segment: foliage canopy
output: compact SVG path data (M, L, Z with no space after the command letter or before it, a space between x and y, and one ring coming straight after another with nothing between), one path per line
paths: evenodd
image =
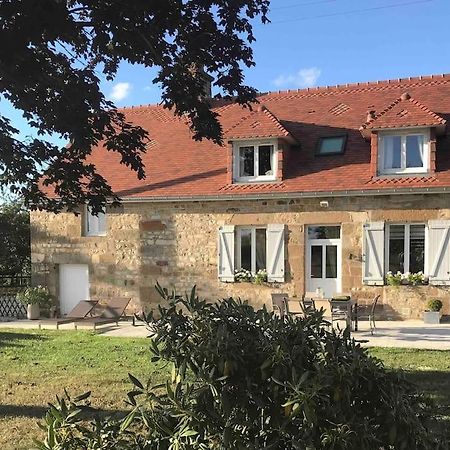
M30 271L30 228L29 213L20 202L0 204L0 275L11 275L15 276L24 275L29 275Z
M24 142L16 138L17 131L7 117L0 116L0 186L7 186L20 194L34 207L58 211L64 208L73 209L87 200L98 212L108 196L117 200L107 182L88 161L92 147L101 141L108 151L119 153L122 164L135 171L140 179L146 177L141 154L146 151L147 131L126 122L124 115L102 93L99 85L102 78L114 80L121 62L143 65L148 68L157 67L158 73L153 81L162 87L162 104L189 119L195 139L209 138L221 143L222 133L217 117L204 94L203 68L215 78L215 85L227 96L235 96L238 103L247 104L255 100L256 90L243 84L243 67L254 65L250 44L253 40L252 19L260 18L266 23L269 0L170 0L158 1L136 0L131 1L115 0L0 0L0 59L0 93L22 112L29 124L37 128L39 137ZM38 181L43 173L46 184L51 185L60 200L49 199L40 191ZM70 146L63 151L45 138L48 133L61 136L70 142Z

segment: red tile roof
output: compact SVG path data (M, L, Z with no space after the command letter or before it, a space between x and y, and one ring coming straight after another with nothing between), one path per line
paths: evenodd
M382 111L376 114L362 125L362 129L378 129L395 128L421 126L428 127L445 125L447 121L418 101L413 99L408 93L403 93L400 97L396 99Z
M372 178L370 166L370 143L361 135L360 128L366 119L368 110L374 110L381 123L392 124L392 113L396 118L401 108L408 112L397 119L402 125L441 125L450 118L450 75L440 75L289 91L261 94L258 101L268 109L250 111L235 104L223 104L216 107L226 136L240 137L247 133L252 137L265 136L270 132L284 137L288 132L300 145L292 148L283 161L284 175L281 183L229 185L227 171L229 145L226 141L222 147L205 140L196 143L186 123L159 106L142 106L122 109L129 120L148 129L152 140L144 157L147 176L145 180L137 180L135 174L119 164L119 156L102 148L95 148L91 160L119 196L138 198L204 198L239 197L245 195L276 195L293 194L306 195L323 192L371 191L378 192L382 189L435 188L450 187L450 136L445 134L437 139L436 173L431 176L388 178ZM316 156L317 141L321 136L348 135L345 153L340 155ZM401 94L409 92L411 99L399 101Z
M260 104L252 111L227 130L224 131L225 138L230 139L266 138L273 137L285 138L291 135L286 129L270 111L262 104Z

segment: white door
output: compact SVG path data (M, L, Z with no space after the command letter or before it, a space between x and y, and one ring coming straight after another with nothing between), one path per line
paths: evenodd
M59 298L61 314L68 314L78 302L84 300L89 300L89 276L88 265L82 264L61 264L59 271Z
M340 226L308 226L306 253L306 291L313 292L321 288L326 298L330 298L336 293L341 292L341 249Z

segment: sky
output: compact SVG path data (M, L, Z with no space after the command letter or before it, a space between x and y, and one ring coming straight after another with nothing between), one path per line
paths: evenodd
M257 40L253 45L256 66L245 71L246 83L256 88L261 92L379 80L411 76L450 73L450 39L448 32L450 21L450 0L272 0L269 16L271 23L267 25L255 24L255 35ZM140 67L122 64L115 81L102 83L102 90L118 107L154 103L160 100L160 89L151 83L156 72ZM15 110L4 99L0 99L0 114L9 117L22 136L36 136L23 119L20 111Z

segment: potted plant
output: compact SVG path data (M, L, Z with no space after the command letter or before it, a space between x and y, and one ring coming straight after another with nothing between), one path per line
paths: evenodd
M388 285L395 286L399 286L402 282L402 273L398 271L398 272L394 274L393 272L389 271L386 275L386 281Z
M440 312L442 308L443 305L441 300L437 299L430 299L427 303L423 318L424 319L424 323L429 324L439 324L440 322Z
M28 287L24 289L17 293L16 298L23 304L27 306L27 318L30 320L34 320L39 319L40 315L40 307L50 307L52 302L52 298L47 288L39 285L35 287Z

